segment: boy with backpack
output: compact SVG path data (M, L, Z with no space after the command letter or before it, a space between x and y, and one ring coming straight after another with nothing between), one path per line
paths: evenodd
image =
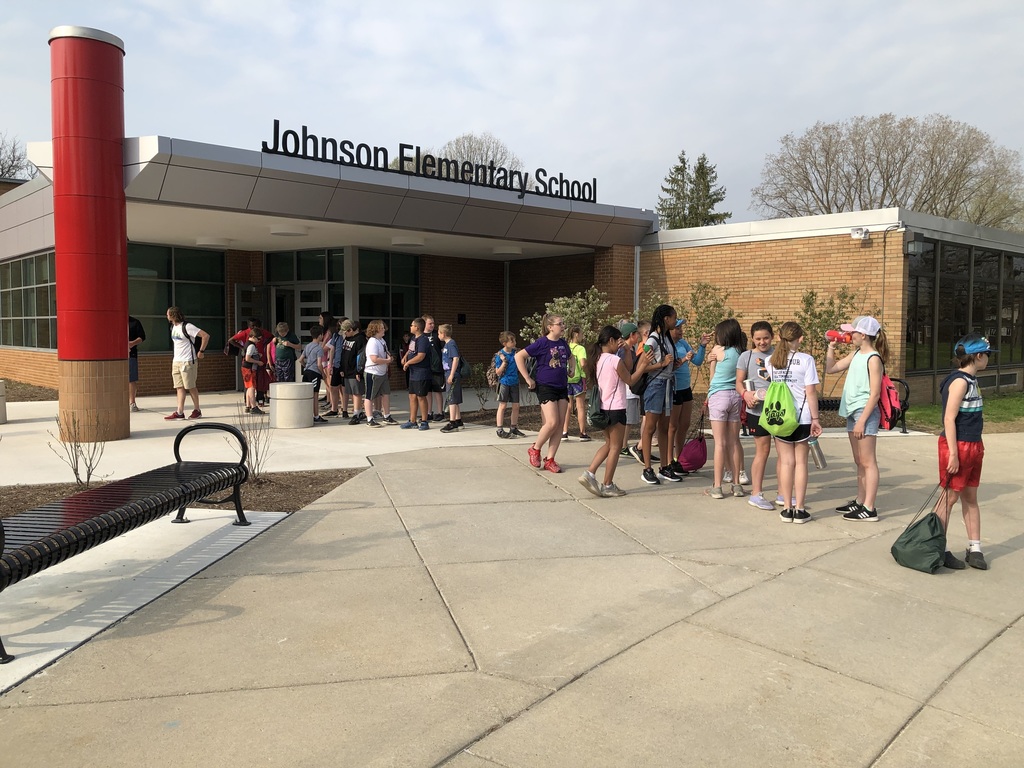
M452 336L452 325L447 323L438 326L438 337L443 342L442 361L445 399L449 412L449 420L447 425L441 429L442 434L456 431L464 427L461 417L462 391L462 375L464 368L462 357L458 347Z
M519 371L514 359L517 350L515 333L506 330L499 333L499 342L503 346L495 355L492 365L498 388L498 406L496 416L497 437L501 438L525 437L518 427L520 404ZM503 425L506 406L511 403L510 430L504 430Z

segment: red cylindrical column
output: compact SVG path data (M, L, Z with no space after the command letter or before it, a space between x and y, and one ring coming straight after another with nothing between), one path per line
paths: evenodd
M62 26L50 31L54 217L56 257L57 336L62 418L73 414L79 427L93 424L111 434L89 439L117 439L128 436L127 381L127 270L126 209L123 178L124 103L123 67L124 45L120 39L105 32L84 27Z

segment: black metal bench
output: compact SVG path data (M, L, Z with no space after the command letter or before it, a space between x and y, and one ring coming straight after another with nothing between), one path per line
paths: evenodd
M905 417L909 407L910 388L908 382L902 379L896 378L891 378L892 382L899 390L901 412L899 419L901 433L908 434ZM839 409L841 398L819 398L819 411L832 411L837 412Z
M214 422L204 422L183 428L174 439L173 452L176 463L103 485L13 516L0 521L0 592L13 584L107 541L176 510L175 523L186 523L185 510L188 505L199 502L220 503L233 500L237 517L233 525L249 526L241 505L241 486L249 478L246 464L248 446L244 435L233 426ZM223 430L233 435L240 444L240 458L237 463L181 461L180 445L186 435L201 429ZM6 664L15 657L7 654L0 637L0 664ZM210 496L230 489L231 494L214 501Z

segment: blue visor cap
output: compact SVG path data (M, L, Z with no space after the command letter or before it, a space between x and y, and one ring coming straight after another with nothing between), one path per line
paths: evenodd
M994 353L999 351L990 347L990 343L987 337L983 337L969 340L961 340L956 347L963 348L965 354L990 353Z

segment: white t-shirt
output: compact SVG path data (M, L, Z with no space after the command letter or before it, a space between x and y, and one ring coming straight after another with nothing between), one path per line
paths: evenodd
M187 322L183 324L174 324L171 328L171 335L173 346L173 362L192 362L197 360L195 348L192 341L196 340L201 329L190 323ZM184 331L188 333L188 338L183 331L184 324Z
M813 356L803 352L790 353L788 368L774 369L769 360L766 364L766 370L770 381L785 381L788 386L793 397L795 406L798 410L800 424L810 424L812 420L810 408L806 406L806 389L819 383L817 368Z
M374 364L371 355L382 359L388 356L387 346L383 339L372 337L367 342L365 350L365 373L376 376L382 376L387 374L387 364L382 363Z

